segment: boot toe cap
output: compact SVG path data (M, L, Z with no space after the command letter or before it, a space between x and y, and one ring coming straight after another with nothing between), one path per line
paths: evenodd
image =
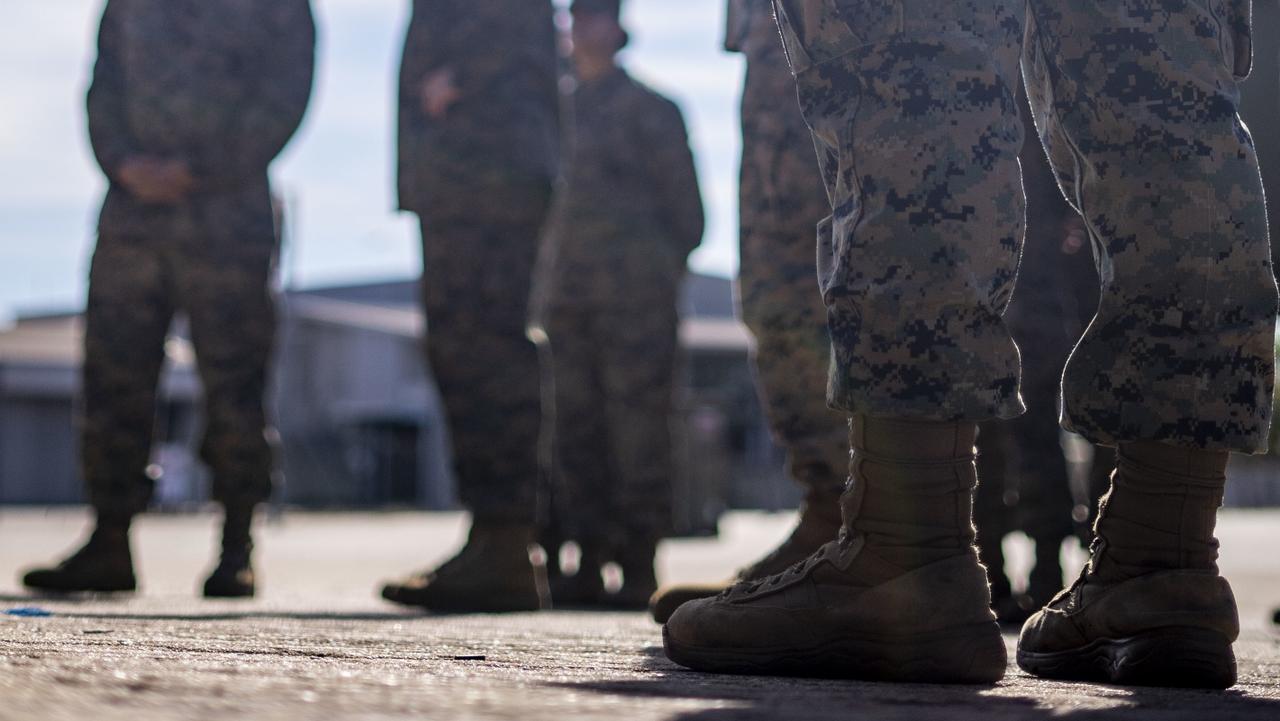
M665 624L682 605L695 600L716 596L726 588L728 584L722 584L686 585L661 588L653 594L649 601L649 609L655 621L660 624Z
M1019 634L1018 649L1023 652L1036 653L1047 653L1074 647L1080 645L1085 641L1073 624L1069 623L1062 613L1049 608L1045 608L1037 612L1025 621Z
M766 649L811 641L816 620L813 614L804 610L727 601L717 597L692 600L680 605L664 625L664 635L676 643L688 646L743 649Z
M54 587L57 576L56 569L38 568L27 570L23 575L22 580L23 585L29 588L40 589L50 589Z

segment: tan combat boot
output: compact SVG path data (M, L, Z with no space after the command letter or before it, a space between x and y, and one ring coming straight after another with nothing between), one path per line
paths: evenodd
M382 596L389 601L445 613L536 611L550 605L545 567L532 561L528 552L537 532L532 525L507 524L478 520L473 523L467 543L459 553L439 567L384 586Z
M658 589L649 601L649 610L656 623L665 623L680 605L693 600L716 596L736 583L760 580L781 572L808 557L826 543L836 538L841 527L838 491L822 495L812 493L802 506L797 524L787 539L761 559L737 572L733 579L701 584L678 584Z
M1004 676L1007 654L991 608L986 576L973 546L972 502L976 479L974 467L975 425L857 417L851 427L851 482L842 499L844 526L840 536L788 571L760 580L737 584L719 596L685 603L664 626L664 647L670 660L695 670L923 682L993 683Z
M137 586L132 564L129 534L130 519L99 516L89 540L78 550L54 567L30 570L23 577L24 586L36 591L58 593L91 592L126 592L136 590Z
M1236 666L1232 645L1239 631L1236 603L1228 582L1219 575L1216 564L1218 543L1214 537L1215 513L1223 498L1227 452L1181 448L1152 442L1122 443L1110 493L1102 499L1090 561L1076 582L1025 623L1018 646L1017 662L1026 672L1047 678L1161 686L1225 688L1235 684Z

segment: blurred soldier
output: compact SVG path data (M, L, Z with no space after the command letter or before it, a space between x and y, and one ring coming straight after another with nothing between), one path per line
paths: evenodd
M1025 94L1019 90L1019 102L1026 135L1020 156L1026 200L1027 231L1018 273L1019 280L1004 319L1021 353L1022 393L1028 412L1014 419L981 422L977 442L978 485L975 498L976 540L991 583L993 607L1002 623L1022 623L1033 612L1049 602L1062 588L1061 543L1076 534L1075 501L1059 429L1057 401L1061 369L1097 305L1097 275L1080 219L1062 197L1036 136ZM1015 595L1004 570L1003 537L1021 529L1035 542L1035 559L1025 593ZM1082 498L1081 510L1090 507Z
M558 153L558 99L555 39L551 0L415 0L401 66L399 124L399 207L419 214L423 248L423 302L427 318L427 356L446 409L451 434L454 470L463 504L472 512L472 529L464 549L444 565L386 585L381 593L390 601L438 610L473 611L534 610L546 604L544 569L531 563L527 548L535 538L540 408L537 350L525 333L538 236L549 206Z
M553 386L557 469L556 514L565 534L583 549L579 572L551 586L556 604L606 604L643 608L656 587L653 564L657 541L670 530L673 466L670 422L677 348L677 297L689 253L700 243L704 227L703 207L683 119L675 104L631 78L615 61L628 37L619 24L620 0L576 0L573 4L573 55L577 84L572 96L572 138L565 186L556 203L540 280L540 322L549 339ZM622 590L606 595L599 569L606 560L616 560L623 572Z
M663 629L667 656L692 669L991 684L1004 676L1008 663L983 570L973 545L974 444L978 422L1021 414L1018 351L1003 320L1021 251L1025 207L1017 158L1024 138L1016 100L1020 59L1039 132L1061 190L1084 218L1098 261L1102 295L1097 314L1073 351L1062 378L1062 423L1094 443L1117 446L1117 469L1100 511L1089 563L1077 581L1025 624L1016 657L1027 672L1051 678L1223 688L1235 682L1236 603L1218 569L1215 531L1229 451L1265 451L1271 414L1276 306L1263 193L1251 138L1238 118L1238 83L1250 70L1249 0L1162 4L980 0L950 3L867 0L774 0L780 27L831 200L832 216L819 226L819 274L834 348L829 400L851 415L851 483L843 496L841 536L786 572L680 606Z
M796 85L788 69L769 0L729 0L726 50L745 54L747 67L741 109L743 151L740 182L740 270L738 289L741 316L757 340L754 359L759 394L763 400L775 439L787 451L789 475L802 485L805 494L796 528L782 544L763 558L738 572L737 580L754 581L782 571L836 537L840 523L838 499L847 475L848 454L847 423L842 414L827 408L824 397L830 350L824 309L814 270L813 224L830 212L815 164L813 143L794 99ZM718 594L731 583L727 582L667 587L654 597L651 610L660 624L684 601Z
M1280 0L1253 0L1254 64L1249 78L1241 84L1240 115L1252 132L1255 140L1263 182L1269 196L1273 196L1280 188ZM1273 208L1269 214L1270 232L1274 257L1276 249L1274 244L1280 242L1280 212L1277 211Z
M147 508L156 475L148 468L158 380L165 355L165 338L174 314L180 311L187 315L204 391L206 425L201 455L212 471L214 496L225 508L221 561L204 586L205 596L248 596L254 594L250 529L255 506L269 497L272 484L271 430L264 415L263 394L276 319L268 286L279 242L266 170L299 126L311 89L315 30L308 0L209 3L203 0L108 0L101 22L98 55L88 96L89 131L95 155L109 182L90 273L84 347L82 437L83 470L97 523L87 544L53 569L30 571L23 580L28 587L49 591L122 591L136 588L127 533L133 516Z
M1264 185L1270 198L1274 198L1280 190L1280 0L1255 0L1253 10L1255 51L1253 72L1241 88L1241 116L1254 133ZM1280 213L1273 202L1269 215L1273 258L1276 254L1276 243L1280 242ZM1272 427L1272 453L1280 452L1280 448L1275 441L1280 435L1280 428ZM1274 622L1280 625L1280 609L1274 613Z

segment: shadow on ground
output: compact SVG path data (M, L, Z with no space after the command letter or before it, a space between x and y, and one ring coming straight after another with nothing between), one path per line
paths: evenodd
M1280 700L1257 696L1252 689L1266 693L1280 688L1280 680L1253 681L1246 690L1238 687L1224 691L1126 687L1043 681L1012 670L1002 683L992 686L902 684L776 677L708 674L685 670L667 661L660 646L644 648L642 666L653 678L638 680L552 683L553 687L617 697L722 702L722 707L677 713L669 721L762 721L766 719L901 719L905 721L981 719L985 721L1008 719L1099 721L1106 719L1177 721L1202 721L1206 719L1270 720L1280 719Z

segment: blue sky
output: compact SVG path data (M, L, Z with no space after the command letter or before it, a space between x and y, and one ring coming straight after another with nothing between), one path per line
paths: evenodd
M421 266L413 217L393 212L393 109L396 71L409 0L313 0L321 33L316 88L304 126L272 169L277 188L292 204L291 236L281 268L285 284L303 286L416 276ZM0 25L0 248L0 324L21 312L75 308L82 305L95 215L104 184L90 154L85 133L82 100L94 54L94 38L103 0L6 0L6 22ZM634 40L625 60L637 76L677 100L685 111L697 157L709 221L704 244L690 259L693 269L724 275L736 272L736 182L739 142L736 105L741 83L741 60L720 50L724 8L719 0L628 0L625 16Z

